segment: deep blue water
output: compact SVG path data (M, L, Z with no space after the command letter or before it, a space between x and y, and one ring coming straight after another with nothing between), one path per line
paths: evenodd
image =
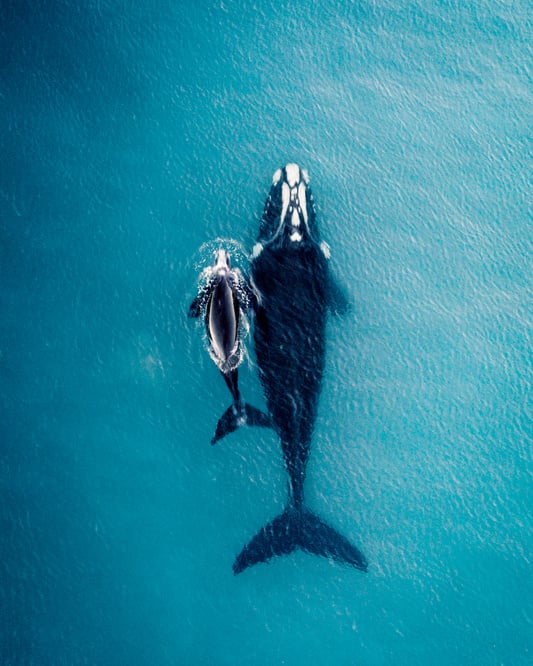
M526 665L533 660L531 324L532 306L531 141L531 4L524 0L332 2L152 1L91 0L84 3L5 0L0 8L0 225L0 398L2 408L0 454L0 662L4 665L148 664L153 665ZM300 552L233 577L232 560L253 534L285 506L286 480L278 443L271 431L242 429L215 447L208 445L218 418L229 403L229 393L185 312L194 294L200 245L218 236L235 239L251 250L273 170L295 160L310 171L323 236L332 247L332 263L353 301L351 314L329 320L327 365L306 488L309 505L362 548L370 564L367 575ZM250 343L250 358L241 369L241 389L253 404L265 406Z

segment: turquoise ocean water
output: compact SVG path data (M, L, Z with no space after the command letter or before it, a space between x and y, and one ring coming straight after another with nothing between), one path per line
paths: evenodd
M531 175L531 5L525 0L332 2L158 1L90 0L83 2L5 0L0 8L0 232L0 492L0 661L4 666L149 665L522 665L533 663L531 356L532 274ZM353 302L350 314L328 320L326 370L305 490L309 505L361 548L370 563L367 575L300 552L234 576L230 565L245 542L284 508L286 477L276 436L265 430L241 429L213 448L209 443L218 418L229 404L229 393L204 347L201 332L185 315L195 289L201 244L218 237L231 238L251 250L273 171L288 161L298 161L310 174L323 235L332 248L332 264ZM264 408L251 342L239 379L247 400Z

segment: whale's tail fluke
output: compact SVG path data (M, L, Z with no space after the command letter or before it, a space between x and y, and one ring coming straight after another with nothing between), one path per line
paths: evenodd
M236 401L227 409L218 421L215 434L211 441L213 445L228 434L235 431L239 426L244 425L267 427L273 427L272 418L255 407L244 402Z
M265 562L275 556L288 554L298 548L307 552L327 557L350 565L363 571L367 571L367 563L363 554L343 536L310 511L300 506L290 505L284 512L260 530L252 540L248 543L237 557L233 565L233 570L236 575L248 567L261 562Z

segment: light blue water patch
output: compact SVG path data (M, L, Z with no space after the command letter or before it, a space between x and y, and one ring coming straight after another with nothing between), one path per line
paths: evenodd
M316 2L135 2L3 2L1 38L0 322L1 453L0 642L2 664L200 664L523 665L531 663L533 650L531 380L531 110L533 103L530 72L531 10L528 2ZM367 575L300 552L233 576L231 565L243 545L285 506L287 478L275 433L242 428L215 447L209 445L217 420L229 404L229 392L186 313L196 289L198 248L218 237L233 238L251 251L274 170L293 159L309 170L322 233L332 248L331 266L350 294L351 312L328 321L326 370L306 483L308 505L360 547L370 563ZM254 405L265 407L251 342L239 376L242 394Z

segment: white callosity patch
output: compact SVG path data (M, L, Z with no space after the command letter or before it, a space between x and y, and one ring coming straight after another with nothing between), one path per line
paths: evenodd
M300 180L300 170L298 164L291 163L286 165L285 169L287 182L291 188L297 185Z
M307 200L307 188L304 179L304 173L300 171L299 167L294 164L290 164L285 167L287 178L287 182L290 187L290 201L288 211L291 215L291 222L292 232L289 238L294 242L300 242L303 237L300 231L302 218L309 233L308 221Z
M252 257L255 258L259 256L263 249L263 245L259 242L255 244L252 251Z
M290 190L286 181L282 185L282 209L281 213L280 222L283 223L289 206L290 196Z
M293 228L298 228L300 225L300 217L297 210L293 208L291 223Z
M310 233L308 222L308 196L312 206L312 198L307 189L309 178L307 171L303 170L295 163L289 163L282 169L275 170L272 180L273 186L277 185L284 174L284 179L281 185L281 211L278 229L271 240L277 237L286 222L287 215L289 215L290 233L290 239L298 243L304 238L301 232L302 220L308 233ZM258 242L252 252L253 259L258 256L263 248ZM272 198L269 194L269 203Z
M298 190L299 205L300 205L304 220L307 226L308 220L307 208L306 193L306 187L304 182L300 182Z

